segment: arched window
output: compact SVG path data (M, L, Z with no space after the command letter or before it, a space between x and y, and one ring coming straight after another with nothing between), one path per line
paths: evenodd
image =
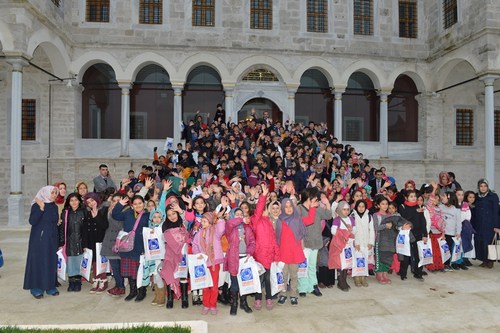
M389 141L396 142L418 142L418 103L415 97L418 93L416 86L412 79L406 75L400 75L395 82L394 87L388 100L388 135Z
M379 141L379 98L376 93L372 80L365 74L361 72L355 72L350 77L348 81L348 85L342 99L343 131L343 141Z
M199 110L204 122L211 123L214 118L217 104L224 104L225 97L224 94L220 76L212 67L202 65L195 68L189 73L183 95L183 119L186 123L190 120L194 119L198 110Z
M173 92L168 73L161 67L157 65L148 65L141 69L137 75L131 91L130 106L130 139L163 139L166 137L173 137L174 126L173 121Z
M298 123L303 122L306 126L311 121L317 123L326 122L330 131L333 127L333 99L328 80L319 70L313 69L309 69L302 75L299 88L298 89L295 96L295 122Z
M121 90L118 86L114 71L110 65L99 63L88 68L83 76L82 84L84 89L82 93L82 138L109 139L119 139L121 135L120 127L121 115Z

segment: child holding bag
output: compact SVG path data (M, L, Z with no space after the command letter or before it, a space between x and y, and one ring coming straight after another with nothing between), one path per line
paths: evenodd
M196 234L193 240L192 247L193 254L204 254L208 257L207 262L207 266L211 274L213 285L214 286L203 289L203 308L201 312L203 316L210 312L213 316L217 314L218 283L220 265L224 260L221 242L221 237L223 236L225 229L225 220L218 218L214 212L205 212L201 220L201 228Z
M358 251L362 251L368 255L369 251L372 251L375 243L375 233L372 218L368 212L366 200L359 200L354 204L354 209L352 215L355 220L356 229L355 240L355 249ZM368 284L366 280L366 276L359 277L354 277L355 286L359 287L361 286L368 287Z

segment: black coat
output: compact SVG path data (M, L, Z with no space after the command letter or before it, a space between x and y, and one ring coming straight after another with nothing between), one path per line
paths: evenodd
M80 208L75 211L71 209L64 209L61 214L61 218L62 222L59 226L59 246L63 246L66 242L66 256L77 256L83 254L83 249L89 246L86 242L88 238L87 235L88 222L89 214L85 208ZM67 215L67 222L66 219L66 213Z
M87 212L88 216L86 224L86 238L84 242L90 250L91 248L93 252L93 261L97 260L96 259L96 253L95 244L98 242L102 242L104 238L105 232L108 227L108 220L106 216L107 212L107 208L100 208L96 217L92 217L91 212Z
M32 226L28 245L28 250L23 289L33 289L50 290L56 288L57 272L57 260L58 238L58 229L57 225L59 217L57 204L53 203L46 203L42 212L38 204L32 204L29 222Z
M472 210L471 224L476 231L475 238L489 244L492 242L494 234L493 228L500 228L499 211L499 198L497 194L490 191L486 196L482 197L477 196L474 208Z

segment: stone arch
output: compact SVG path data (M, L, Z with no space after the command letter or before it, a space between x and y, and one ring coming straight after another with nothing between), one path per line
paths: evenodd
M47 55L51 64L54 74L62 78L69 76L69 69L70 59L65 46L61 39L46 29L42 29L33 34L28 41L27 54L32 57L37 47L42 47Z
M298 67L293 76L293 82L300 82L302 76L307 70L311 69L315 69L321 72L327 79L329 83L330 87L334 87L336 82L340 81L340 76L338 72L333 65L322 59L313 58L308 60L304 62Z
M234 109L238 111L248 102L253 99L262 98L267 99L271 101L279 107L280 111L284 114L288 114L288 106L284 100L280 99L278 95L273 93L262 96L259 91L255 91L255 92L245 94L243 98L239 101L235 101Z
M477 73L477 68L473 66L471 62L464 58L454 58L436 66L436 71L432 71L436 74L436 79L433 83L433 90L438 90L444 88L447 84L449 76L455 68L463 63L471 68L476 75ZM470 78L464 78L465 80Z
M78 79L81 81L86 70L93 65L99 63L105 63L111 66L113 69L118 82L124 81L125 82L130 82L131 77L126 77L120 64L116 59L116 58L108 53L99 51L89 51L79 57L71 63L70 69L72 73L78 74Z
M188 76L191 71L198 66L205 65L210 67L217 71L220 77L222 82L226 81L229 77L229 72L221 59L213 55L205 53L198 53L194 55L189 57L182 63L177 72L175 77L172 77L172 81L181 82L186 82Z
M372 81L375 89L379 91L382 87L385 89L392 89L393 82L387 83L389 82L380 81L385 78L385 74L372 62L364 60L353 63L349 66L345 70L342 74L339 84L343 86L347 86L348 81L351 75L356 72L361 72L367 75Z
M260 56L252 56L245 59L239 63L233 71L231 75L231 82L240 82L242 77L249 71L255 69L260 68L264 68L269 70L273 72L279 79L284 85L291 85L293 84L298 86L300 83L300 78L296 81L292 78L290 74L284 65L278 60L272 57L259 55Z
M390 82L394 87L394 83L399 76L402 75L406 75L412 79L416 86L418 91L421 92L428 91L426 90L431 88L430 87L426 87L425 83L426 81L422 78L421 74L420 74L415 71L410 70L405 66L401 66L392 71L388 78L388 82Z
M170 77L175 77L177 73L175 67L165 58L155 53L147 52L148 53L141 54L134 58L129 64L124 72L124 78L129 78L130 82L134 82L138 73L142 69L148 65L154 64L159 66L166 70Z
M2 20L0 18L0 41L2 46L2 50L4 51L9 50L14 50L14 39L9 28L9 25Z

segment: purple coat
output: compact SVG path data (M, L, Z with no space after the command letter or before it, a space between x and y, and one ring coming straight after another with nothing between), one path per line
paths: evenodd
M192 250L193 254L203 253L209 257L207 261L207 268L224 262L224 256L221 243L221 238L224 234L225 228L225 221L221 219L217 223L214 228L215 232L213 239L213 243L214 259L212 263L209 254L204 252L201 244L202 240L203 230L202 228L197 232L193 240L192 246ZM209 228L206 233L205 237L206 241L211 239L210 230L212 229Z
M243 218L234 218L227 221L226 226L226 237L228 241L229 245L224 262L224 270L228 271L232 276L236 276L238 274L239 262L239 241L240 243L238 227L243 222ZM252 228L250 225L244 224L244 230L246 249L246 254L253 256L255 249L255 236Z

